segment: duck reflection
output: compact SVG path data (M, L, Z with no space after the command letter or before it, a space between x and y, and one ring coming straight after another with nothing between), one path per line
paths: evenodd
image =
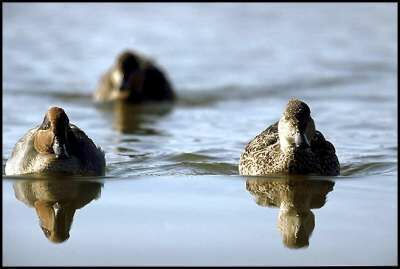
M100 197L102 184L97 182L83 181L77 181L61 179L47 180L27 180L16 182L13 186L15 195L17 199L24 203L29 207L34 207L40 221L40 226L47 239L54 243L60 243L65 241L69 238L69 234L73 220L74 215L76 210L82 208L93 200Z
M135 105L124 102L116 102L118 101L108 104L98 105L98 108L112 121L114 129L123 134L131 134L158 135L160 132L151 126L160 118L165 116L171 112L173 108L173 105L169 103L151 103L140 105Z
M322 208L326 201L326 197L329 192L333 190L334 182L325 180L311 180L304 177L287 177L283 179L264 179L260 178L247 179L246 184L246 188L255 198L257 204L264 207L275 207L279 208L278 223L278 228L282 236L283 244L289 248L299 248L308 247L309 243L309 239L315 227L315 217L311 209Z

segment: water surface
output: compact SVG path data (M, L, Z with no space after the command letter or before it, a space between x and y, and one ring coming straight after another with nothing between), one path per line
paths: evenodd
M96 180L78 179L83 185L57 180L48 191L44 179L3 177L3 256L5 265L276 265L341 265L352 264L397 265L397 13L395 4L231 4L227 3L185 4L98 4L46 3L26 4L6 3L3 9L3 168L16 142L28 129L40 124L49 106L56 105L64 108L72 122L81 128L106 151L107 176ZM318 130L335 146L341 166L341 176L332 178L314 177L298 187L269 178L250 185L248 178L238 176L237 165L241 151L251 139L279 118L286 103L292 97L300 98L309 105ZM132 48L152 57L165 69L177 92L178 100L175 105L101 106L93 104L91 97L100 76L113 62L116 55L126 48ZM54 244L39 225L42 218L47 225L61 222L59 232L70 226L69 239L65 233L58 236L64 243ZM48 205L61 198L71 201L62 221L54 222ZM281 213L282 196L300 203L302 218L296 219ZM47 197L35 206L20 194L33 183ZM80 197L85 187L92 196ZM67 199L57 189L66 190ZM45 190L54 196L50 200Z

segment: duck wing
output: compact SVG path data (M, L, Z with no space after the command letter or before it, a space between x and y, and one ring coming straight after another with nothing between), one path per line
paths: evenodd
M266 129L249 142L245 149L246 152L251 151L255 151L264 149L269 146L276 143L277 142L279 137L278 132L278 120L277 122L271 125Z
M103 174L105 166L105 154L103 150L99 147L97 147L94 143L80 128L73 124L70 124L70 129L68 135L69 149L71 150L71 154L78 158L81 162L83 164L84 170L94 171L97 174Z
M319 159L323 175L329 175L334 176L340 174L340 165L333 144L326 140L321 132L317 131L311 142L311 149L318 159Z
M282 162L276 162L280 157L280 155L277 147L277 143L279 138L278 131L278 121L270 126L262 132L249 142L242 153L240 157L239 164L239 173L242 175L258 175L265 174L268 172L272 172L277 171L282 168L278 167Z

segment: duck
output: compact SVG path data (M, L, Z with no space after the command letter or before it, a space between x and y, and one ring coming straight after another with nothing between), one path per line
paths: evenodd
M293 98L288 101L283 114L280 119L251 140L246 146L240 157L238 169L240 175L253 176L262 176L274 174L289 174L308 175L333 176L339 175L340 171L340 166L334 145L327 140L325 138L321 132L316 130L315 124L309 106L304 102L298 99Z
M53 106L49 108L45 115L42 123L38 126L31 129L18 141L14 147L10 158L6 161L5 172L6 175L16 175L38 173L57 173L79 175L104 175L105 171L105 154L101 147L95 145L93 141L77 126L69 122L69 119L63 108Z
M95 103L101 103L110 102L118 100L129 103L137 103L168 101L173 101L176 97L171 83L163 70L151 59L132 50L123 50L117 57L114 63L101 77L93 96Z

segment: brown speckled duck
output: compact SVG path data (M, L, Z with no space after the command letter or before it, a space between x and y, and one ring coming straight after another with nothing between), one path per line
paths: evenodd
M94 100L97 102L105 102L119 100L131 103L136 103L166 101L171 101L175 99L175 95L170 82L162 70L154 62L139 54L130 50L126 50L118 56L115 63L101 78L98 86L94 94Z
M338 159L336 155L334 146L328 141L324 137L321 132L317 131L315 128L314 122L310 114L310 110L307 104L297 99L291 99L288 103L281 119L277 122L269 127L247 144L245 149L240 158L239 165L239 172L241 175L256 176L275 174L310 174L330 176L334 176L340 174L340 168Z
M59 173L89 175L103 175L105 170L105 155L103 151L93 143L93 141L79 128L76 125L69 123L69 119L63 109L58 107L51 107L47 112L41 125L30 130L18 141L14 148L10 158L6 161L5 172L6 175L14 175L36 173Z

